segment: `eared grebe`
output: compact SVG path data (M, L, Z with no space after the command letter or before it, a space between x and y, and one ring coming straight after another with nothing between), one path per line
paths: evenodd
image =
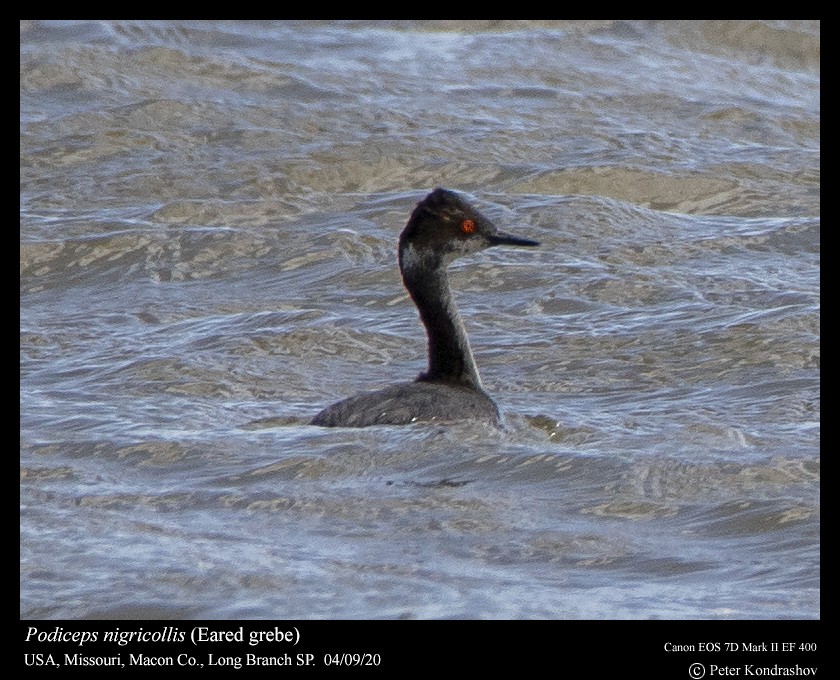
M324 409L313 418L311 424L323 426L362 427L378 424L406 424L418 421L484 420L498 425L500 419L498 407L484 391L464 327L452 298L447 272L448 265L456 258L497 245L538 246L538 242L500 232L491 222L453 191L437 188L417 205L399 239L398 258L404 284L418 309L428 337L428 370L412 382L402 383L376 391L362 393L338 402Z

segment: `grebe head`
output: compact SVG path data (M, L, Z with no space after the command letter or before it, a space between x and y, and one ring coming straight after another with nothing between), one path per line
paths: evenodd
M437 188L418 203L400 237L399 244L400 269L429 268L444 267L459 257L499 245L526 246L538 246L539 242L499 231L493 223L463 199L459 194L447 189Z

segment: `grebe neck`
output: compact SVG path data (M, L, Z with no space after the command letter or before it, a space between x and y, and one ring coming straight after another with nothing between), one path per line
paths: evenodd
M453 258L442 257L434 253L415 250L413 246L409 245L400 251L400 267L404 284L417 307L428 338L428 370L418 377L418 381L432 381L454 383L481 390L482 384L464 325L453 299L446 267Z

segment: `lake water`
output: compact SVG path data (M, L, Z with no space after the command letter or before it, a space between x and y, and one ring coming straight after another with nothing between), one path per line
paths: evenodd
M820 24L810 22L21 22L20 26L20 266L21 618L432 618L776 619L820 617ZM425 368L425 337L396 269L396 240L416 202L437 185L461 191L503 230L541 241L540 249L494 248L452 266L453 287L485 385L505 415L504 431L471 424L331 429L307 425L314 413L339 398L412 378Z

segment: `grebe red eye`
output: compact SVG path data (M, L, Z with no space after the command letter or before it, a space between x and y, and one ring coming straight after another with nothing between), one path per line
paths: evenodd
M470 234L474 233L476 226L474 221L470 219L464 219L461 223L461 230L466 234Z

